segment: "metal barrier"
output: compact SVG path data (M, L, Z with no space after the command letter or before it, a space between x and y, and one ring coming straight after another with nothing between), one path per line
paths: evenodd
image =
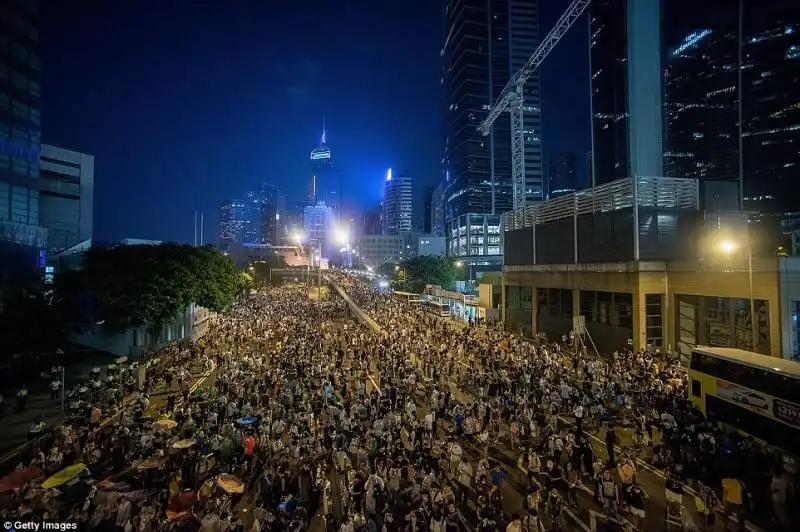
M328 278L324 278L346 302L357 319L366 325L375 332L382 335L387 335L386 331L379 325L357 305L352 300L342 288Z

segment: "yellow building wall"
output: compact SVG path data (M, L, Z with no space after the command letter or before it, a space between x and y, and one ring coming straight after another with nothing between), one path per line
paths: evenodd
M503 286L530 286L535 290L539 288L554 288L574 290L577 299L578 290L633 293L633 340L635 349L644 349L646 340L645 295L650 294L662 294L664 303L663 312L664 345L675 349L677 345L675 335L674 304L675 296L679 294L744 299L750 299L749 276L746 262L734 264L727 268L718 267L710 268L697 261L666 263L663 271L625 271L628 265L621 266L619 271L561 271L503 272ZM753 298L768 301L770 332L770 355L782 357L780 322L779 277L776 259L771 258L757 259L752 260L753 268ZM534 303L533 321L532 328L536 334L536 306ZM574 304L575 314L579 314L579 304Z

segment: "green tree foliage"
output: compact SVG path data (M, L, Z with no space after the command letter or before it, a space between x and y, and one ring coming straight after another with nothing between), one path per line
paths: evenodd
M54 306L60 309L60 315L72 315L71 324L81 329L99 322L110 331L122 331L133 327L146 326L158 331L194 302L213 311L221 311L228 307L236 295L245 288L243 276L232 261L209 246L199 248L176 244L118 246L111 248L92 248L84 255L84 268L57 276L54 293Z
M420 294L428 284L440 286L445 289L452 289L457 273L457 269L454 262L446 257L436 256L422 256L411 259L400 264L398 268L393 268L392 286L397 290Z

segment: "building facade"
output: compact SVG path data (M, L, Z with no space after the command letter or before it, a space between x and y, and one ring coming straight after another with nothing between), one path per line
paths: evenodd
M326 127L324 123L319 145L311 151L310 160L312 179L312 193L311 202L313 206L320 202L325 202L333 211L337 222L341 221L342 205L342 184L328 140Z
M40 168L39 214L41 226L47 230L47 253L54 253L72 246L78 243L92 238L93 229L94 169L94 156L48 145L42 145Z
M421 228L423 233L430 234L432 230L433 200L434 192L437 187L433 186L427 185L423 187L422 196L422 224Z
M306 207L312 205L307 201L287 201L279 213L278 227L279 239L282 245L288 245L296 244L298 239L303 235L304 229L304 211Z
M548 180L547 195L548 199L566 195L576 190L577 162L577 154L570 152L562 152L551 155L548 170Z
M385 235L362 235L358 242L358 255L362 264L366 267L375 268L385 264L398 264L413 257L415 253L416 244L416 240L414 235L410 233L405 234Z
M539 43L539 21L538 2L531 0L445 0L443 4L444 26L442 50L443 146L442 171L444 214L448 238L463 216L498 215L512 208L510 118L505 114L498 118L488 136L484 137L475 129L486 116L512 74L524 65ZM531 202L543 200L542 137L539 80L535 72L526 85L524 115L526 183L527 199ZM471 248L458 246L458 250ZM451 253L455 246L449 245Z
M445 236L446 232L445 211L445 203L443 182L441 183L434 189L431 201L431 233L438 236Z
M411 177L398 173L394 173L388 169L384 186L383 211L383 233L387 235L395 235L413 230L412 211L413 207L412 182Z
M446 238L443 236L438 236L431 234L422 234L417 236L416 241L416 256L446 256Z
M0 191L0 277L18 268L45 267L46 231L39 222L39 170L41 146L41 75L39 25L39 1L24 0L16 2L3 2L0 6L0 100Z
M662 143L663 134L662 119L661 22L660 0L594 0L589 7L592 133L592 174L595 185L632 176L663 176Z
M279 211L280 193L277 187L263 182L258 190L248 192L247 197L248 208L247 213L247 232L245 236L245 242L268 245L277 245L279 238L278 232L280 215Z
M335 225L334 214L333 210L323 202L319 202L315 205L304 208L304 234L309 244L315 249L321 248L326 255L327 250L326 246L333 243L330 238Z
M220 205L220 217L218 237L220 250L224 252L229 250L233 246L243 244L247 239L247 235L250 230L249 226L250 214L249 216L250 202L243 200L227 200Z

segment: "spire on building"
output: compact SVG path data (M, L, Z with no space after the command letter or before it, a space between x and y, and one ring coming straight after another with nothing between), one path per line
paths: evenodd
M326 125L325 116L323 115L322 135L321 138L321 146L325 146L326 145L327 137Z

